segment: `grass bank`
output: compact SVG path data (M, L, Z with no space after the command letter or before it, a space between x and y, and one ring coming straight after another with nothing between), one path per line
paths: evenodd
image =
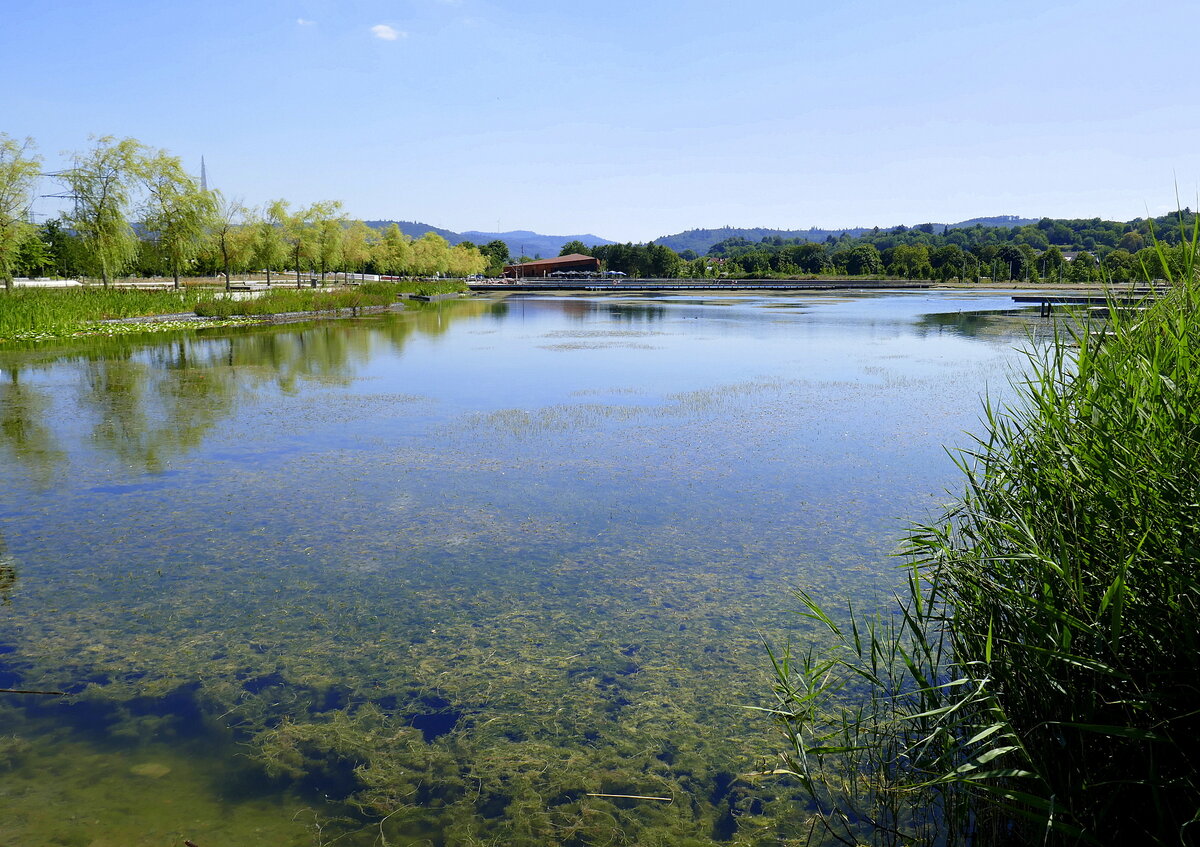
M937 523L916 528L908 538L909 581L894 611L880 615L832 614L801 595L806 614L830 628L841 646L831 653L774 651L776 707L771 710L787 741L780 772L799 778L812 798L818 824L829 841L851 844L1200 844L1200 648L1200 373L1194 352L1200 345L1200 285L1196 277L1197 229L1183 233L1188 257L1169 294L1140 311L1117 312L1101 325L1064 326L1050 347L1032 353L1015 402L1003 409L986 408L986 430L959 459L965 490Z

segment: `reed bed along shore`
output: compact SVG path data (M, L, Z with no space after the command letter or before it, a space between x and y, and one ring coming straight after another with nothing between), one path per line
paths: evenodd
M93 287L64 289L19 288L0 295L0 339L18 339L33 336L49 337L72 334L100 321L192 312L205 293L194 289L172 290L152 290Z
M313 289L273 288L253 297L237 299L220 290L189 287L177 290L88 287L59 289L20 288L0 294L0 341L53 338L107 330L104 322L167 315L192 314L217 321L234 317L248 317L295 312L322 312L340 309L388 305L406 296L451 293L467 290L464 284L453 281L414 281L410 282L371 282L360 285Z
M914 528L906 544L910 578L893 611L833 613L800 594L804 612L832 630L840 646L824 653L773 650L777 720L786 743L779 772L799 779L810 796L825 840L847 844L1196 844L1200 838L1200 720L1196 707L1200 674L1200 638L1195 623L1200 603L1200 383L1200 289L1195 262L1200 230L1182 231L1187 258L1167 294L1132 311L1113 307L1109 316L1062 323L1049 345L1032 345L1016 401L1001 410L985 405L985 428L975 447L959 455L964 491L938 522Z

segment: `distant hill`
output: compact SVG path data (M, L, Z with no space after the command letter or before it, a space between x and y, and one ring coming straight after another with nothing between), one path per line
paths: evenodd
M489 232L466 231L458 235L458 241L468 240L480 246L494 240L502 240L508 245L510 254L514 258L523 255L547 258L558 256L564 244L573 240L577 240L590 247L612 244L616 242L590 234L570 235L544 235L529 231Z
M987 227L1007 227L1014 228L1037 223L1039 219L1032 219L1009 215L975 218L957 223L949 224L947 228L951 229L972 227L978 224Z
M433 231L454 245L468 240L479 247L494 240L504 241L508 246L510 254L514 258L523 255L547 258L557 256L563 245L572 240L577 240L591 247L616 243L591 234L573 235L546 235L524 230L500 232L467 231L459 233L420 222L371 220L364 223L374 228L383 229L396 222L402 232L415 239Z
M655 243L669 248L678 253L691 248L697 255L705 255L714 244L727 239L737 237L756 242L766 238L801 239L811 241L823 241L830 235L837 237L843 233L848 233L852 238L871 230L863 227L833 230L813 228L805 230L786 230L766 228L736 228L727 226L714 229L695 229L655 239Z
M804 230L789 230L765 228L736 228L727 226L715 229L695 229L655 239L655 243L666 246L678 253L691 248L698 255L705 255L713 245L730 238L743 238L752 242L759 242L764 238L800 239L810 241L824 241L830 236L837 238L844 233L852 237L858 237L877 229L872 227L855 227L840 229L823 229L815 227ZM984 226L1016 227L1037 223L1037 219L1030 219L1009 215L976 218L952 224L935 223L906 227L931 226L934 233L941 233L948 229L970 227L980 223ZM895 227L877 227L881 231L887 231Z
M368 220L364 223L375 229L385 229L395 222L404 234L414 239L419 238L428 232L434 232L454 244L464 240L452 231L424 223L418 222L383 220Z

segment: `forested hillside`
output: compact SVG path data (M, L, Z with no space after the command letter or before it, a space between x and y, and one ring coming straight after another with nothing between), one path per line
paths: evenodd
M857 228L828 230L814 227L807 230L786 230L767 228L736 228L727 226L715 229L692 229L684 232L655 239L655 243L667 247L676 252L682 254L690 250L697 255L705 255L714 244L733 238L739 238L754 242L764 239L780 238L788 240L824 241L828 236L839 237L844 234L855 237L869 231L869 228Z
M1106 275L1115 281L1136 280L1161 275L1160 263L1151 246L1153 235L1172 248L1179 239L1179 214L1155 219L1137 219L1126 222L1103 221L1099 218L1070 220L1044 219L1018 226L955 226L947 229L935 224L867 230L857 237L828 235L821 243L805 238L764 237L757 242L734 236L712 245L704 263L729 277L784 276L811 274L885 274L905 279L962 279L1096 281ZM1180 215L1189 226L1195 215L1187 208Z
M1195 215L1187 208L1179 214L1120 223L1094 219L1021 221L1015 218L1000 218L1000 226L923 224L913 227L860 230L858 235L828 233L823 240L812 240L810 231L791 238L768 234L756 240L733 234L712 245L704 256L688 248L679 253L662 241L642 245L616 244L590 249L606 269L634 276L663 277L780 278L811 276L887 276L904 279L1092 282L1107 278L1118 282L1160 278L1164 273L1152 244L1155 237L1165 246L1169 260L1177 262L1180 217L1189 226ZM577 242L562 247L564 252L578 251L584 246ZM745 232L729 229L706 231L722 233Z
M880 228L855 227L843 229L825 229L814 227L804 230L787 230L768 228L736 228L727 226L715 229L695 229L655 239L655 243L662 245L682 254L689 250L698 255L704 255L717 243L733 238L738 238L753 242L769 239L781 238L788 240L824 241L830 237L839 238L843 236L858 237L870 232L878 232ZM948 229L972 227L978 224L997 227L1016 227L1037 223L1035 219L1020 218L1010 215L976 218L953 224L933 223L920 225L938 234Z

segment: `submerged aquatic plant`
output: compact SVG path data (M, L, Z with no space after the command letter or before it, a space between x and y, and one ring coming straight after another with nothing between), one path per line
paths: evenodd
M1017 386L1018 400L1002 411L986 407L986 434L959 458L966 491L938 523L914 529L906 544L913 568L896 613L840 623L803 595L806 614L823 622L839 639L839 650L826 654L773 653L777 704L770 710L788 740L780 771L801 779L827 836L846 844L1195 843L1200 807L1200 714L1197 710L1200 640L1195 625L1200 599L1200 374L1193 352L1200 344L1200 287L1194 266L1200 229L1183 233L1183 273L1166 295L1133 311L1113 307L1105 323L1064 326L1047 349L1029 356L1029 376Z

